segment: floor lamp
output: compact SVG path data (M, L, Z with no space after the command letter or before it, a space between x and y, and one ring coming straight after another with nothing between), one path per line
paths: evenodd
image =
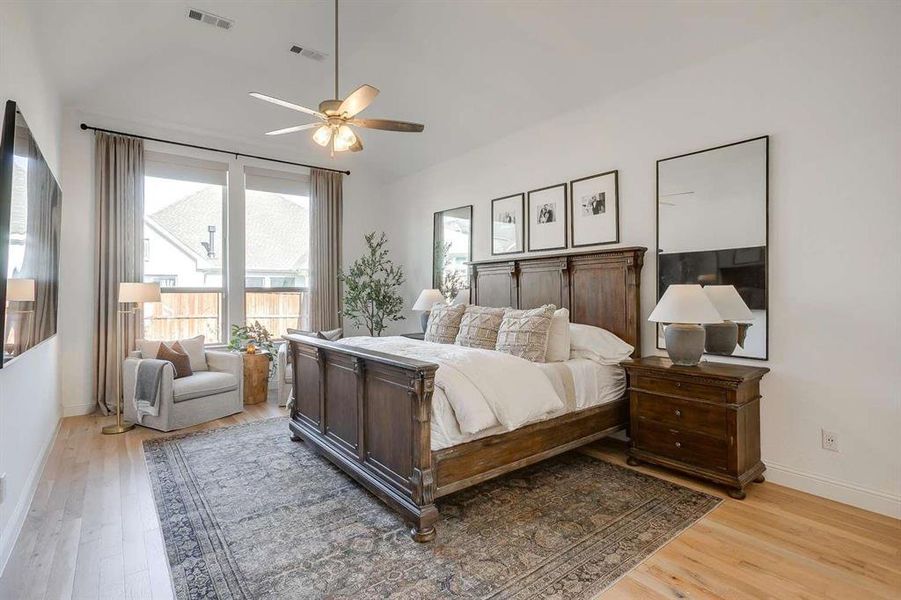
M122 363L121 342L123 335L123 321L130 315L135 315L139 304L161 301L160 288L159 283L139 283L121 282L118 289L118 305L126 307L118 309L117 320L116 368L116 423L102 427L102 434L118 434L126 432L134 428L134 423L122 420L122 405L123 401L122 386Z

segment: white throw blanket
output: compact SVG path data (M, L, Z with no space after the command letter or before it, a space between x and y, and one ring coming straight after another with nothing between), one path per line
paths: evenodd
M400 337L353 337L340 340L340 344L392 354L439 364L434 384L445 393L462 431L471 434L500 424L510 431L565 407L548 379L536 365L524 359L495 351L470 348L447 344L437 344Z

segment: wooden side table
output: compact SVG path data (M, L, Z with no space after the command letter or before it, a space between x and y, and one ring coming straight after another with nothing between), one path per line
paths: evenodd
M248 354L242 352L243 360L244 388L243 397L243 405L251 405L261 403L267 401L268 388L269 370L270 366L269 355L264 353Z
M406 338L418 340L423 340L424 338L424 333L422 332L417 332L413 333L407 333L401 334L401 336Z
M760 459L760 380L770 369L725 363L703 362L693 367L675 366L666 358L654 356L622 362L629 378L631 447L628 462L632 466L644 461L667 467L725 485L731 498L744 499L745 489L750 482L763 482L765 466Z

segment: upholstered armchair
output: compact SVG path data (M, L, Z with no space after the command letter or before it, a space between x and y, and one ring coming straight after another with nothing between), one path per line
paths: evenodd
M191 376L175 379L174 366L170 363L164 366L158 401L159 416L144 415L139 424L162 431L171 431L210 421L243 411L243 362L240 354L215 351L205 351L208 370L197 370ZM137 413L134 398L137 369L143 353L135 350L125 361L123 369L123 399L125 418L138 424Z
M279 406L286 406L290 400L293 384L293 371L288 350L290 344L284 343L278 349L276 365L276 372L278 399Z

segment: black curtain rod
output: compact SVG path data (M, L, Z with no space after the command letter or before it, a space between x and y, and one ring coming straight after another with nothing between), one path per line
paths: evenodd
M209 151L232 155L236 157L243 157L296 166L311 168L350 175L350 171L324 167L302 163L288 161L215 148L168 140L107 129L91 126L83 123L79 126L83 130L89 130L98 131L111 134L132 137L145 140Z

